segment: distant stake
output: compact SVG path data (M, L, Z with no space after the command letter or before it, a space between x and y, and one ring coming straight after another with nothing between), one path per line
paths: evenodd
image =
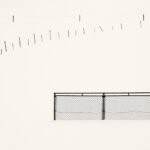
M78 19L80 23L81 21L81 15L79 13Z
M15 19L14 14L12 17L12 21L14 24Z
M30 43L29 38L27 41L29 47Z
M33 34L34 40L34 44L36 44L36 40L35 33Z
M49 37L51 41L52 36L51 38L51 29L49 32Z
M145 21L145 15L143 13L143 21Z
M123 26L122 23L120 24L121 30L123 30Z
M14 51L14 43L12 43L12 48Z
M114 27L112 25L112 30L114 30Z
M5 50L7 53L7 46L6 41L4 41Z
M60 33L58 31L58 39L60 39Z
M1 50L1 56L2 54L2 48Z
M68 32L67 30L68 38L70 37L70 33L68 29Z
M43 37L41 33L41 42L43 42Z
M140 28L142 28L142 21L140 19Z
M77 30L75 30L75 36L77 36Z
M103 30L101 26L99 26L100 29L103 33Z
M21 49L21 38L19 36L19 46Z
M83 33L85 36L85 28L83 28Z

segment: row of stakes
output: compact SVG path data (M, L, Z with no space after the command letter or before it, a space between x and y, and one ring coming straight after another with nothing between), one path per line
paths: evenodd
M79 13L78 18L78 22L81 22L81 15ZM15 23L15 15L13 15L12 18L12 23Z
M4 49L6 53L8 50L7 46L7 42L5 40L4 42L4 48L1 48L0 53L2 56L3 54L3 49ZM20 49L22 46L21 41L21 37L18 38L18 42ZM140 28L142 28L142 23L145 19L144 13L143 15L142 22L140 19ZM36 44L36 35L34 32L33 37L34 44ZM50 29L49 34L49 39L52 40L52 32ZM83 35L87 34L86 33L86 31L84 27L82 31ZM100 31L103 32L104 32L103 27L101 26L99 26ZM68 29L67 33L67 37L70 38L70 32ZM123 30L123 25L124 24L120 23L120 29ZM43 36L41 33L40 38L42 43L44 40L43 41ZM27 39L27 45L30 46L30 41L31 40ZM15 48L15 46L13 42L12 44L11 47L12 45L12 50L16 49ZM57 33L58 39L60 39L60 32ZM76 29L74 33L75 35L76 37L77 35L77 31ZM81 17L79 14L79 21L81 21ZM114 30L114 26L112 26L112 30ZM96 30L94 27L94 32L95 34ZM14 15L13 17L13 22L14 20Z
M80 13L78 16L78 21L79 23L83 20L81 20L82 17ZM13 15L12 18L12 23L15 23L15 15ZM144 22L145 18L145 14L142 14L142 19Z
M1 48L1 50L0 54L2 55L4 50L6 53L8 50L7 46L7 42L5 40L4 43L4 48ZM18 44L21 49L22 46L21 37L19 37L18 40ZM34 32L33 37L33 43L36 44L37 43L36 39L36 35ZM52 40L52 32L50 29L49 34L49 40ZM70 34L70 30L67 30L67 36L69 39L71 35ZM15 46L13 42L12 41L12 45L11 46L13 51L15 48ZM60 33L59 31L57 34L58 39L60 39L61 38ZM77 36L78 31L76 29L74 32L75 37L76 36ZM44 40L43 41L43 36L41 33L40 38L42 43ZM27 39L27 45L30 46L30 41L31 40ZM85 28L83 28L83 32L82 32L84 36L86 33ZM99 27L102 32L103 32L103 29L100 25Z

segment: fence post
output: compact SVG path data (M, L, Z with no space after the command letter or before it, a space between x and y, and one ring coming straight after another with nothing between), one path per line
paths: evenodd
M56 120L56 94L54 92L54 120Z
M102 120L105 120L105 99L106 97L104 93L103 92L102 99Z

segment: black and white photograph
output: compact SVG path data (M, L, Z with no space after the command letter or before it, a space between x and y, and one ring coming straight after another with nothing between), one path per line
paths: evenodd
M0 0L0 150L150 150L150 45L150 0Z

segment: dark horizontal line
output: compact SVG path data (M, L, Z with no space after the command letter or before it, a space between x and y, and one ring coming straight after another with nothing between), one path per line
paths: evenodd
M55 94L129 94L127 93L132 94L141 94L139 93L143 94L150 93L150 92L55 92Z
M104 112L107 113L113 113L111 114L116 113L150 113L150 112L136 111L130 111L128 112ZM86 113L84 114L89 113L103 113L101 112L55 112L58 113Z
M142 96L140 97L145 96L150 96L150 95L140 95L136 94L138 95L104 95L107 97L114 97L112 96L120 97L120 96L133 97L131 96L135 97Z
M74 92L70 93L72 92L67 92L61 93L57 92L59 93L54 93L54 96L73 96L71 97L76 96L91 96L95 97L93 96L97 97L101 97L103 95L107 96L105 97L111 96L109 97L114 96L150 96L150 92Z
M57 97L61 96L61 97L65 96L63 97L70 97L68 96L73 97L102 97L102 95L54 95ZM120 97L124 96L125 97L129 97L133 96L136 97L141 96L141 97L145 96L149 97L147 96L150 96L150 95L104 95L107 97Z

